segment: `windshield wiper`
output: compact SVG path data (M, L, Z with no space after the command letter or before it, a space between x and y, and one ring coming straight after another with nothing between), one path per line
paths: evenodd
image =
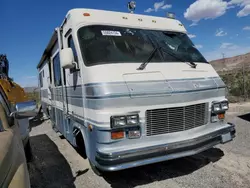
M175 54L164 48L161 47L161 46L159 47L155 47L151 53L150 54L147 60L141 64L139 68L136 69L139 70L144 70L148 64L152 59L157 51L163 49L163 50L162 51L172 56L176 59L184 63L186 63L192 67L192 68L196 69L197 66L198 65L191 61L186 61L183 59L179 57Z
M192 68L196 68L197 66L198 65L191 61L186 61L179 57L175 54L164 48L160 48L164 50L162 51L172 56L178 60L185 63L189 64L191 67Z
M138 69L137 67L137 70L144 70L148 64L152 59L157 51L163 49L163 50L162 51L172 56L178 60L185 63L189 64L192 68L196 68L197 66L198 65L191 61L186 61L179 57L175 54L164 48L161 47L161 46L159 47L155 47L151 53L150 54L147 60L140 65Z
M150 54L147 60L140 65L137 69L138 70L144 70L148 64L152 59L157 51L161 49L161 47L155 47Z

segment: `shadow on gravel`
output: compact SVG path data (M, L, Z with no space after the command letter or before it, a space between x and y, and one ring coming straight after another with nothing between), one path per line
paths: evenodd
M28 165L29 169L31 185L32 188L67 188L75 188L74 182L76 177L87 172L88 169L77 173L75 178L73 175L70 166L67 161L64 157L60 152L57 147L54 143L47 135L43 134L43 135L34 136L30 138L31 145L34 157L34 160Z
M249 121L250 123L250 113L248 113L243 115L237 116L240 118L246 121Z
M222 150L215 148L211 149L191 157L182 158L164 162L145 166L135 168L117 172L107 173L102 177L114 188L133 187L148 184L156 181L160 181L190 174L195 171L207 165L212 162L215 162L221 159L224 154Z

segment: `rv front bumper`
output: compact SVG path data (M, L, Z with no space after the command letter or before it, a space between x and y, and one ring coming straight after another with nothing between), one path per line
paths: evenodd
M194 155L201 152L211 148L218 144L223 144L233 140L232 139L235 137L236 130L235 132L235 125L228 123L228 127L225 128L218 131L189 140L161 145L137 149L114 153L105 153L97 152L95 159L97 163L96 166L100 169L104 171L116 171L134 167L155 163L168 160L189 156Z

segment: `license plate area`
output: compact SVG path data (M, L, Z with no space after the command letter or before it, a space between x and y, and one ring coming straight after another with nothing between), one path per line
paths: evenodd
M135 139L140 138L141 135L140 130L129 130L128 133L128 138L131 139Z
M222 135L222 143L225 143L231 141L232 139L231 133L227 133L227 134Z

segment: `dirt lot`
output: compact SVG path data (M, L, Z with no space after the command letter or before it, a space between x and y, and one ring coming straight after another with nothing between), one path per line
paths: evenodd
M250 188L250 114L246 114L250 111L250 103L238 105L231 105L231 109L227 116L227 120L237 125L237 136L234 141L194 156L131 169L107 174L103 177L96 176L89 166L88 161L83 159L65 139L59 137L51 128L49 121L38 121L34 123L31 133L31 143L34 155L34 161L29 165L31 184L33 188L48 188L85 187L83 188L108 187L125 188L129 187L178 188L182 187L189 188L234 188L238 187L245 188Z

